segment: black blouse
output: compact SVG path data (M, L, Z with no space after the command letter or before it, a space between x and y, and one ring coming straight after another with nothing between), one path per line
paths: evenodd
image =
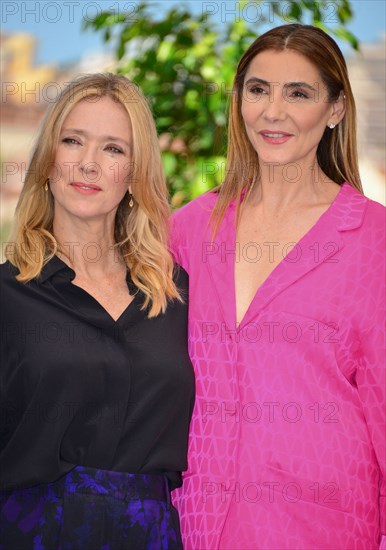
M39 278L24 284L14 279L19 271L8 262L0 266L1 318L1 340L0 393L1 413L0 436L0 490L31 486L36 484L54 481L77 465L101 469L134 473L165 473L168 477L172 488L181 485L181 471L186 469L188 430L194 399L194 376L187 350L187 303L170 302L165 313L148 320L146 310L141 312L143 297L127 275L128 288L134 299L116 322L87 291L71 283L75 272L55 256L44 268ZM175 282L187 298L187 273L181 268L175 268Z

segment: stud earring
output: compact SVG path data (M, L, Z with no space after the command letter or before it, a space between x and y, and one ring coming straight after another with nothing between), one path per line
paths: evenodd
M331 123L328 125L330 129L334 129L336 125L332 123Z
M133 196L130 192L129 195L129 207L132 208L133 208L134 204Z
M50 181L48 177L44 185L44 191L47 192L48 192L49 186Z

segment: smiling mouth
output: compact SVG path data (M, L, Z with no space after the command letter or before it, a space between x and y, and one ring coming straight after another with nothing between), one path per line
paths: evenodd
M261 130L258 134L260 135L263 142L271 146L280 146L286 144L294 135L289 133L279 131Z
M267 137L274 138L290 137L291 135L291 134L279 132L260 132L262 135Z
M97 186L93 185L80 183L74 182L73 181L70 185L79 189L91 191L101 191L101 188Z

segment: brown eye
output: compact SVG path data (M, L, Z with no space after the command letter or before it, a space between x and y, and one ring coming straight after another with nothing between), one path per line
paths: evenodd
M114 153L118 153L122 154L124 152L121 149L115 146L108 146L107 145L106 150L110 151Z
M296 98L303 98L307 99L308 97L308 95L303 92L299 90L297 90L293 92L292 96Z
M249 93L250 92L254 94L258 95L266 93L264 89L259 86L254 86L249 89Z
M72 138L66 138L62 139L63 144L64 143L73 144L79 144L79 143L76 139Z

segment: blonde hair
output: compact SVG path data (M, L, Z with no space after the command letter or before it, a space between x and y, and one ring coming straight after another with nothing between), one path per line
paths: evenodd
M337 44L330 36L320 29L310 25L290 24L273 28L255 40L245 53L239 62L234 80L229 115L228 150L225 180L218 189L219 196L212 214L212 227L215 235L231 201L236 197L237 205L237 220L239 216L239 210L242 194L249 191L252 184L260 180L260 169L258 156L247 135L241 112L244 79L250 63L255 56L266 50L282 51L286 49L292 50L307 58L318 70L327 89L329 101L337 100L341 92L345 95L346 112L344 118L333 131L326 128L317 150L318 165L329 178L339 184L346 181L363 194L359 173L356 140L356 109L345 60Z
M132 167L130 182L135 204L131 210L128 205L128 192L119 205L116 213L114 234L116 245L131 272L132 280L145 296L143 309L150 307L148 316L153 317L166 310L168 299L182 299L173 281L173 259L167 248L169 209L167 191L162 169L162 164L156 131L151 111L144 96L135 84L122 75L108 74L91 74L78 77L66 86L46 114L39 133L16 210L14 228L11 237L12 249L6 252L7 259L19 269L18 281L26 282L39 276L43 267L58 251L58 244L53 233L54 200L50 190L45 191L45 184L53 165L63 123L74 106L87 98L91 100L106 96L121 104L129 115L133 134Z

